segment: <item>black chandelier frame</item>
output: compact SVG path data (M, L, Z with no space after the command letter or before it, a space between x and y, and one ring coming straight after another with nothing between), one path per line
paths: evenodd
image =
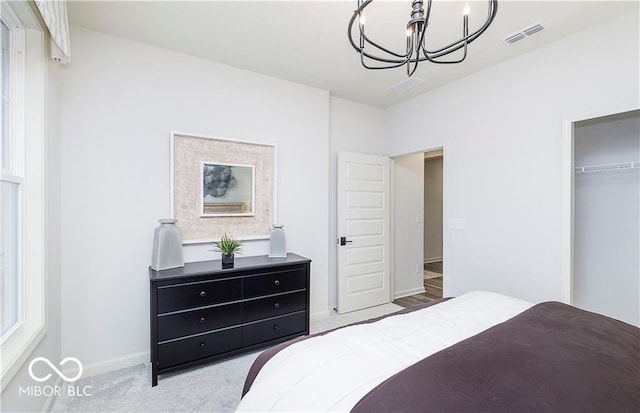
M463 13L463 33L461 38L443 47L430 51L425 44L425 34L429 25L429 20L431 16L432 0L427 0L426 12L424 6L424 0L412 0L411 18L407 24L407 44L405 53L397 53L382 46L369 38L365 33L363 12L374 0L358 0L357 7L348 23L348 37L351 45L359 53L361 62L364 68L375 70L396 68L406 65L409 78L415 73L419 62L426 61L438 64L455 64L464 61L467 56L467 46L483 34L495 19L498 8L498 0L488 0L488 14L485 23L474 32L469 33L468 12L468 5ZM439 58L455 52L463 48L463 54L458 60L443 60ZM365 50L366 44L383 53L380 57ZM359 42L355 42L353 36L354 32L353 27L357 20L358 29L356 32L359 36ZM369 61L377 62L380 64L373 64Z

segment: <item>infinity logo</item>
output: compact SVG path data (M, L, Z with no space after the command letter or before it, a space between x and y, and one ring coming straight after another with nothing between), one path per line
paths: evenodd
M64 381L70 382L74 382L79 379L82 375L83 371L83 367L81 363L77 358L73 357L68 357L62 360L59 364L62 366L66 363L70 361L76 363L78 367L78 372L76 376L70 378L66 376L52 363L47 358L43 357L37 357L30 362L29 367L29 374L32 379L38 382L43 382L49 379L53 375L50 373L41 378L35 376L33 372L33 366L36 362L41 361L48 365L51 369L55 371Z

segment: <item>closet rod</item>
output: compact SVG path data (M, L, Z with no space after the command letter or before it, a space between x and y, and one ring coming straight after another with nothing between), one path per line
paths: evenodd
M636 168L640 168L640 164L639 160L634 162L627 162L606 164L596 165L583 166L579 166L574 168L574 173L580 173L597 172L619 170L632 169Z

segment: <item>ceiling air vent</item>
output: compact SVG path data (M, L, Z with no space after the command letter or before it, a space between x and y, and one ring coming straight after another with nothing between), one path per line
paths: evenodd
M510 45L543 30L547 27L542 21L537 23L529 26L523 29L504 38L503 41L508 45Z
M523 32L525 35L530 36L540 31L544 30L544 28L546 28L539 23L525 29Z
M504 39L504 42L508 44L511 44L523 39L527 37L522 33L518 32L520 33L517 33Z
M406 90L416 86L424 82L422 79L415 77L410 77L386 89L390 91L394 93L400 93Z

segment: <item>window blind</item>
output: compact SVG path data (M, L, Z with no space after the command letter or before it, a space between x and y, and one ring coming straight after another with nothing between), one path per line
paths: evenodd
M62 0L35 0L35 3L50 33L51 53L51 58L56 61L65 64L70 61L70 43L69 28L66 1Z

